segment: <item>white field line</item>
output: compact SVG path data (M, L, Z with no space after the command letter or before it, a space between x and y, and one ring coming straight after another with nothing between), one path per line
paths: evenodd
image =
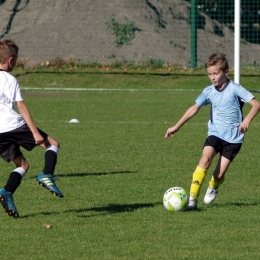
M22 90L27 90L46 91L93 91L106 92L106 91L110 92L114 91L123 92L200 92L203 90L201 89L157 89L121 89L101 88L49 88L25 87L21 87ZM260 90L248 90L251 92L256 93L260 93Z
M72 123L68 122L71 120L60 120L56 121L52 120L36 120L38 119L34 120L37 122L46 123L53 123L58 124L56 123L65 124L63 123L68 124L75 125L83 123L86 124L94 124L103 125L103 124L107 125L111 124L109 125L165 125L165 129L166 129L174 125L177 122L150 122L142 121L144 122L132 121L89 121L79 120L79 123ZM194 126L205 126L205 130L207 127L207 120L203 123L189 122L189 125ZM254 127L259 126L260 124L260 123L256 122L254 122Z
M171 122L151 122L153 121L148 122L142 121L144 122L132 121L83 121L79 121L79 123L72 123L68 122L71 120L61 120L57 121L53 120L36 120L38 119L34 120L37 122L50 123L69 123L73 125L76 125L82 123L82 122L90 124L128 124L145 125L172 125L175 123ZM207 126L207 122L205 123L197 123L191 122L188 124L195 125L203 125Z
M103 92L107 91L114 92L112 91L125 92L198 92L203 90L187 89L120 89L102 88L46 88L28 87L21 87L22 90L28 90L47 91L98 91Z

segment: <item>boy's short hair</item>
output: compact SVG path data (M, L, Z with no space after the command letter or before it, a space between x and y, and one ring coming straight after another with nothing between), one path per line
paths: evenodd
M211 66L218 65L219 65L220 69L224 71L224 72L228 70L229 69L229 65L227 60L225 56L226 56L225 54L221 53L215 53L211 55L205 63L205 67L206 69Z
M9 57L16 57L17 59L19 47L18 46L13 40L9 39L3 39L1 40L0 41L0 63L3 64L7 61Z

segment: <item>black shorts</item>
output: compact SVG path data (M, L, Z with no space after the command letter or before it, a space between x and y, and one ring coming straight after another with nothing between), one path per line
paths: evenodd
M216 153L220 153L220 155L228 159L232 162L233 160L240 150L242 145L242 143L239 143L235 144L227 142L215 136L208 136L204 144L204 148L206 146L210 146L214 148L216 152Z
M8 162L12 161L18 157L23 155L20 149L20 146L29 151L31 151L34 147L39 146L35 144L35 141L33 135L27 124L25 124L20 127L14 130L8 132L2 133L0 133L0 155L4 160ZM37 128L39 132L45 140L48 136L46 133L41 130Z

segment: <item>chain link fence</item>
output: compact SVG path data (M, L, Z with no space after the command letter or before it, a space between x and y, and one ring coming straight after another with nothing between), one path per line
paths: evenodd
M20 48L19 57L26 62L29 66L57 59L68 60L72 59L83 64L92 63L108 64L118 61L135 64L146 62L153 62L159 65L168 64L184 67L191 67L191 1L173 0L57 0L0 0L0 38L12 38L17 42ZM203 66L205 60L214 52L225 52L232 67L234 60L234 1L222 0L201 1L197 0L197 17L196 22L197 42L196 51L197 67ZM254 0L241 0L241 66L259 66L260 62L260 1Z

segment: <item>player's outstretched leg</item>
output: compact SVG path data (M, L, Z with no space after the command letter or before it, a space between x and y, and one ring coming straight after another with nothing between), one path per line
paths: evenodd
M49 145L47 146L45 154L45 163L44 167L43 172L38 175L36 179L37 183L48 190L57 197L62 198L63 196L62 192L58 188L55 183L55 179L53 176L55 170L55 166L57 161L57 156L59 149L59 143L52 138L48 137L47 141ZM55 145L50 144L50 142L54 143Z
M39 185L45 188L51 192L51 193L60 198L63 198L63 194L62 193L56 185L55 182L54 178L52 174L45 174L42 172L37 176L36 180Z
M3 187L0 191L0 202L5 211L9 216L14 218L18 218L19 216L17 209L13 201L12 194L11 192L7 192Z

